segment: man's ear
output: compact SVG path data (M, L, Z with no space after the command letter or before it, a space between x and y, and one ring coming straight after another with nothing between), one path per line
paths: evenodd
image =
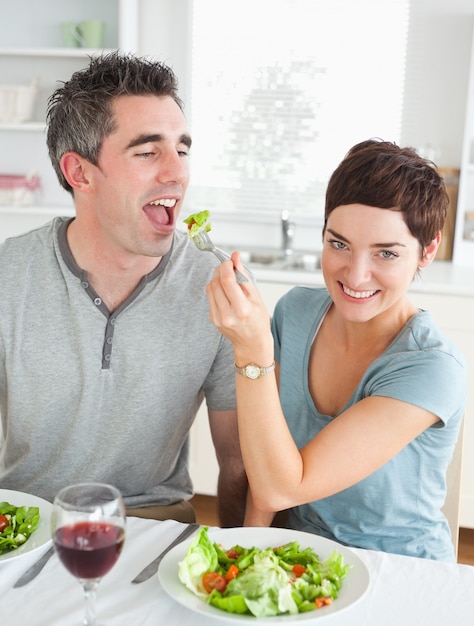
M67 181L74 190L78 190L86 192L90 184L87 171L88 162L76 153L74 152L67 152L62 156L60 164L61 165L61 169Z
M436 235L436 236L429 245L424 248L423 254L421 259L419 263L419 268L426 267L431 264L434 259L435 259L436 253L440 244L442 235L440 230Z

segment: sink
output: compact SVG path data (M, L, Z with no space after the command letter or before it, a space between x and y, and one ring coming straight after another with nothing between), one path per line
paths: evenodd
M290 255L285 256L282 251L274 249L253 249L241 252L241 260L250 267L280 271L313 271L320 268L319 257L315 252L305 251L295 251Z

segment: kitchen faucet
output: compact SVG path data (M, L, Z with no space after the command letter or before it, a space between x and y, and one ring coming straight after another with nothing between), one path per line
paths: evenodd
M287 210L283 210L281 213L282 241L282 251L284 256L287 257L291 256L293 253L293 246L295 230L295 222L290 221L290 212Z

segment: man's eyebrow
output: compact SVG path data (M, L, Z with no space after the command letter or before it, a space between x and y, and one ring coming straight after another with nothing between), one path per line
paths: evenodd
M127 149L135 147L148 143L158 143L164 141L164 136L161 134L142 134L134 139L127 145ZM183 133L180 137L178 143L181 143L187 146L188 148L191 147L192 140L189 134Z
M380 242L382 243L373 244L372 247L379 248L389 248L397 246L406 247L405 244L398 242ZM329 232L339 240L340 240L346 243L351 243L347 238L333 230L328 227L327 232Z

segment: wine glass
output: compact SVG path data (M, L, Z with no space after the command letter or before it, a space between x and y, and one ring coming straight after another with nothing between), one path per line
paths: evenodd
M85 612L83 626L96 626L95 605L95 597L97 586L101 579L116 563L124 544L126 516L124 504L120 492L113 486L102 483L82 483L63 488L55 497L51 521L54 546L59 558L68 571L79 580L83 587L85 599Z

